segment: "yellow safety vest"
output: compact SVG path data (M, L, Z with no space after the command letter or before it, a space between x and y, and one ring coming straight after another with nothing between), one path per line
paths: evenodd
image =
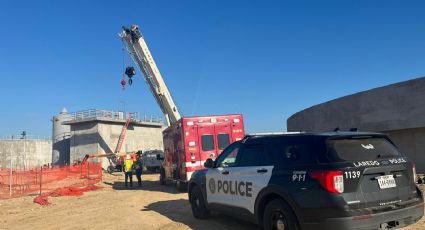
M133 161L130 159L126 159L125 162L125 171L128 172L132 171L132 167Z

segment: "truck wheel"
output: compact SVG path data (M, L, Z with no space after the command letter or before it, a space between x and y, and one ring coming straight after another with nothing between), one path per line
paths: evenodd
M192 212L194 217L198 219L204 219L209 217L210 215L210 211L207 209L204 198L200 189L198 186L195 186L192 190L189 195L189 199L191 206Z
M164 170L160 170L160 180L159 178L160 182L161 185L165 185L166 183L165 177L165 173Z
M292 210L283 200L279 199L275 199L268 203L265 208L263 215L263 224L264 230L270 230L274 229L281 230L298 230L297 220Z
M115 172L115 167L111 165L107 167L107 171L109 174L113 174L111 173Z
M187 191L188 188L187 183L183 182L179 180L178 179L175 183L176 188L179 192L183 192Z

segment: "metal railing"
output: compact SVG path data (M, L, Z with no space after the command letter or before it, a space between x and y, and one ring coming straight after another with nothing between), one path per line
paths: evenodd
M90 110L85 110L67 114L69 120L95 119L101 119L103 118L115 120L125 120L130 117L133 121L139 122L143 122L162 123L163 125L164 121L161 116L148 116L145 114L141 117L139 113L135 112L112 111L111 110L89 109Z
M52 140L52 138L47 136L33 135L29 135L23 136L20 134L18 135L10 135L0 136L0 140Z

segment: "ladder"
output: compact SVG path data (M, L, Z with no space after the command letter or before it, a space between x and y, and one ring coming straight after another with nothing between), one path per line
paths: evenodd
M127 129L131 120L132 120L131 116L128 116L127 120L125 124L122 129L118 142L117 146L115 150L115 153L119 153L121 151L122 145L124 141L126 134Z

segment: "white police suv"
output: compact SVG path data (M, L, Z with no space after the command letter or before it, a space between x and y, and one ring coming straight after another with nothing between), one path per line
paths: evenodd
M413 163L399 152L396 147L386 135L377 133L353 132L330 132L328 133L304 133L296 134L247 136L242 140L229 145L214 162L209 158L205 163L206 169L197 171L192 176L189 183L189 199L194 217L202 219L209 216L210 210L217 211L242 218L260 225L267 229L395 229L415 223L423 216L424 208L422 193L415 184L415 168Z

